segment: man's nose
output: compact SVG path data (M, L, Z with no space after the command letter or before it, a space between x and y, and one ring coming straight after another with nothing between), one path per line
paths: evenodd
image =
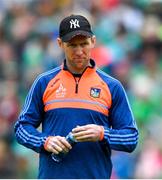
M83 53L83 48L81 47L77 47L75 50L75 54L78 55L82 55Z

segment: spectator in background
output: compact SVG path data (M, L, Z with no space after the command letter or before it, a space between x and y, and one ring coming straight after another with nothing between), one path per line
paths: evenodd
M13 153L11 147L11 143L8 137L6 136L8 135L2 135L2 131L0 134L0 178L5 179L12 178L10 179L14 178L18 178L18 164L16 156ZM0 122L4 120L6 120L1 117L0 118Z

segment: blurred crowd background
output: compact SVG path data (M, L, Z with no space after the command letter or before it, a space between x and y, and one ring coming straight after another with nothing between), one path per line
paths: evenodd
M23 147L16 142L13 131L14 124L22 107L24 100L31 85L38 74L51 69L61 64L64 56L57 45L56 40L58 36L58 26L61 19L65 16L74 13L85 15L91 21L94 32L97 38L97 44L95 48L92 52L92 56L96 60L98 67L121 81L127 92L140 133L139 142L136 150L131 154L114 151L112 156L113 164L113 169L112 178L146 178L162 178L162 77L162 0L69 0L0 0L0 178L36 178L38 166L38 154L29 149Z

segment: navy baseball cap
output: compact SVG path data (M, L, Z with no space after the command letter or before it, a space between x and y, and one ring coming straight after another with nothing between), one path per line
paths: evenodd
M60 24L59 31L59 37L63 40L61 41L67 42L73 38L74 37L78 35L82 35L87 37L91 37L93 36L93 32L92 32L90 23L89 22L84 16L80 15L71 15L67 17L62 20Z

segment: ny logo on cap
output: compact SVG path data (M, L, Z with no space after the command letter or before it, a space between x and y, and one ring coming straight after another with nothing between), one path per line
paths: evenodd
M70 27L71 29L74 28L80 27L79 22L77 19L71 19L70 22Z

